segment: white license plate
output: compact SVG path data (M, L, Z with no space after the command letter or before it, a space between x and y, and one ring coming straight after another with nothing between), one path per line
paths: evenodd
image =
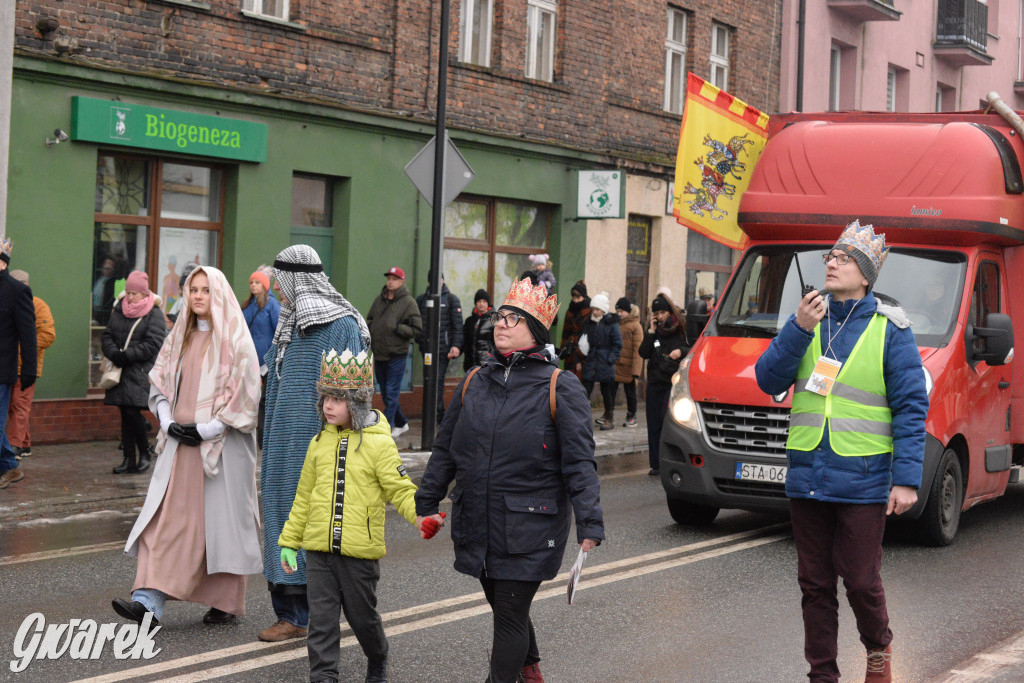
M787 466L779 466L737 462L735 472L735 479L740 480L762 481L776 483L784 484L786 479L787 470Z

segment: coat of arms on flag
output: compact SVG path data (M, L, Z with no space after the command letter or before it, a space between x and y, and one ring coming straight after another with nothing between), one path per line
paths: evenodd
M736 221L739 200L749 184L751 173L767 140L768 116L689 72L685 105L677 154L673 203L673 214L679 223L716 241L736 249L743 248L748 240Z

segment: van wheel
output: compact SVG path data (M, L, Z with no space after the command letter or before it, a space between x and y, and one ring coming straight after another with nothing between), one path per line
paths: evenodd
M669 511L674 521L679 524L698 526L705 526L710 525L719 513L719 508L715 507L690 503L679 499L669 498L667 500Z
M963 499L963 484L962 475L956 452L952 449L946 449L942 456L934 479L931 484L928 501L919 522L926 544L934 546L946 546L952 543L958 529Z

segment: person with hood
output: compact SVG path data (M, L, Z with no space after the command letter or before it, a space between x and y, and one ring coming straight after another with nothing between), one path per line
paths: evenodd
M280 303L270 293L270 279L266 273L258 269L251 274L249 280L250 297L242 310L245 321L255 346L261 374L261 393L258 416L257 441L261 445L265 422L266 384L265 377L269 369L264 358L272 343L280 315Z
M244 614L247 575L260 571L259 522L255 482L257 410L260 390L259 366L253 342L245 328L242 312L226 277L218 269L200 265L186 279L180 321L169 334L150 373L149 407L160 420L157 460L143 507L125 546L125 553L138 558L136 576L130 600L115 598L111 604L117 615L140 624L149 612L155 625L162 618L166 600L180 600L209 606L202 620L207 625L225 624Z
M445 283L443 272L441 276L439 357L435 359L437 375L437 398L436 419L439 424L445 414L444 397L445 380L449 362L461 355L464 344L461 302L458 297L451 293ZM424 329L417 338L417 343L422 354L428 353L426 297L429 291L429 286L427 291L417 297L417 302L424 325ZM428 281L433 281L433 272L428 274Z
M11 276L8 269L13 249L12 239L0 237L0 299L4 304L0 309L0 490L22 480L25 475L8 440L6 423L11 396L16 382L24 390L33 386L36 379L37 355L36 324L32 292L29 287ZM19 358L22 366L19 372Z
M478 579L494 615L489 682L543 681L536 635L530 616L530 606L541 582L556 577L561 566L573 517L576 525L576 539L582 551L590 551L604 539L599 480L596 473L590 406L579 380L572 373L558 371L548 328L558 309L557 296L548 296L545 289L524 279L513 283L500 309L492 314L496 352L463 379L439 430L416 497L417 518L444 524L437 507L446 496L452 499L451 525L456 571Z
M614 429L614 419L613 415L616 366L623 346L618 316L610 311L609 297L603 292L592 298L590 306L591 312L589 320L585 323L578 344L579 351L583 358L580 369L583 385L589 399L595 383L599 383L604 411L601 417L594 420L602 432Z
M555 277L550 269L550 263L548 254L536 254L530 256L530 260L539 282L545 286L549 295L554 294L555 289L557 282Z
M401 268L393 265L385 274L386 282L379 296L374 299L366 319L370 331L372 349L375 360L375 372L384 404L384 415L391 428L392 437L396 438L409 429L408 421L401 408L399 400L411 340L423 331L423 322L418 306L405 285L405 271Z
M875 234L873 226L855 220L846 227L833 247L824 255L826 300L818 290L807 293L754 366L758 386L768 395L779 395L794 387L787 443L786 493L789 498L804 627L804 656L810 666L809 679L819 681L839 681L837 579L842 578L866 655L866 683L891 681L892 637L881 576L882 542L888 515L904 513L915 505L922 478L929 399L920 353L903 309L884 304L871 291L888 252L884 234Z
M685 317L666 293L659 293L651 303L651 321L638 351L640 357L647 360L647 385L645 399L650 470L648 475L655 476L660 473L660 435L669 406L672 378L689 349L685 333Z
M583 280L578 280L571 289L571 301L565 314L562 326L560 351L564 369L574 373L579 378L581 374L580 370L582 358L578 348L578 340L583 331L583 326L589 318L591 313L590 307L591 301L588 295L586 286Z
M149 470L151 460L146 418L141 413L149 404L150 385L149 374L167 335L167 328L160 304L160 298L149 289L147 273L133 270L127 277L123 296L114 305L101 339L101 348L105 357L122 370L120 383L106 390L104 404L118 407L120 411L123 458L121 463L113 468L113 474L140 473Z
M181 295L174 303L166 315L168 330L172 327L185 303L185 296ZM179 279L179 291L184 292L184 283L193 270L199 265L193 261L185 263L182 269L182 273Z
M268 364L266 419L260 477L261 506L263 515L264 561L263 568L277 622L257 635L261 641L276 642L306 636L308 621L305 562L299 557L297 572L286 574L281 566L276 543L291 510L308 443L322 428L315 408L319 398L316 389L323 354L337 348L349 349L356 353L370 349L370 334L363 317L330 283L317 252L307 245L295 245L280 251L274 263L274 272L281 296L281 315L272 346L266 357Z
M463 364L465 373L473 367L481 364L488 354L493 353L493 325L490 314L492 310L490 295L483 289L478 289L474 296L474 307L465 322L463 331L464 345Z
M13 388L8 415L7 436L18 460L32 455L29 425L31 410L36 384L32 381L27 388L22 388L20 377L22 373L21 362L19 357L19 379ZM45 350L53 344L56 338L54 319L50 307L39 297L33 296L38 357L36 379L42 376ZM11 277L29 286L29 274L22 270L11 270Z
M612 404L614 405L619 384L624 387L627 407L627 413L623 427L636 427L637 398L636 383L642 371L643 361L639 354L639 348L643 340L643 329L639 321L639 308L625 297L621 297L616 303L616 312L620 320L620 332L622 340L622 349L615 367L615 381L612 392Z
M386 683L389 646L376 605L381 556L385 555L385 505L390 502L409 523L421 526L416 517L414 498L416 487L406 472L385 416L371 407L374 390L374 356L361 352L356 356L346 349L340 355L333 349L323 357L317 390L319 395L317 409L322 428L309 444L292 509L278 539L281 565L286 574L296 571L298 550L305 549L310 615L307 645L311 681L338 681L339 673L340 618L342 610L368 661L365 680L370 683Z

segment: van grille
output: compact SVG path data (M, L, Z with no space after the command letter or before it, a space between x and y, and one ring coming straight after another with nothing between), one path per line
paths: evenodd
M782 498L786 498L785 487L783 484L751 481L745 481L721 478L715 478L714 481L718 489L722 492L728 494L753 495L765 497Z
M704 430L705 438L710 446L721 451L742 455L753 455L785 458L790 408L749 406L713 403L699 403Z

